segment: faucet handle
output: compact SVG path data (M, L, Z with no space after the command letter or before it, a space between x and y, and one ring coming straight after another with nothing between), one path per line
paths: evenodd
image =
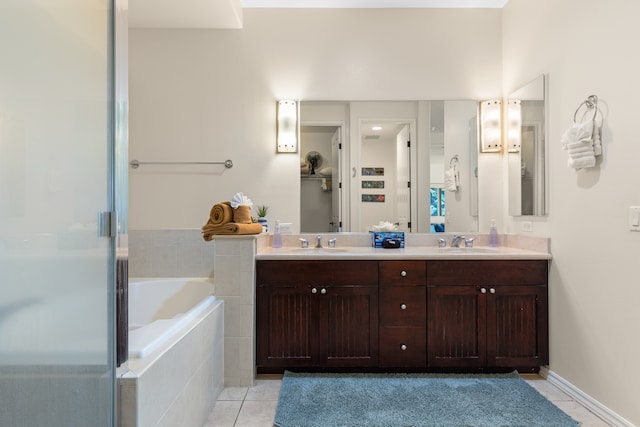
M446 247L446 240L444 238L440 238L436 241L438 242L438 246L439 248L443 248Z
M308 240L304 238L299 238L299 240L301 243L301 247L304 248L308 248Z
M328 240L328 246L332 248L334 248L336 245L337 238L332 238Z
M469 238L465 239L465 247L469 248L473 247L473 241L476 239L474 238Z

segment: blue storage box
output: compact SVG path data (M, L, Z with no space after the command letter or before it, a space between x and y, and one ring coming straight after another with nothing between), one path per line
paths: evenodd
M382 242L386 239L391 239L396 240L400 242L400 248L405 248L404 233L403 231L384 232L370 231L371 237L372 247L377 248L382 248Z

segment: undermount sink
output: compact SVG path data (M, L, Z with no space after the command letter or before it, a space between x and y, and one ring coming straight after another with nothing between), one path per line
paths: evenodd
M310 247L312 248L293 248L289 250L292 252L298 253L317 254L325 254L345 252L348 250L347 249L326 247L320 248Z
M446 247L442 248L439 248L440 251L448 253L490 253L498 251L498 248L484 247Z

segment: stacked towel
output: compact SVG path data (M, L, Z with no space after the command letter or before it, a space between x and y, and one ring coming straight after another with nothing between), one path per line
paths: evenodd
M569 153L568 166L577 170L596 166L596 161L595 157L603 152L602 151L599 130L596 124L592 119L581 123L575 123L561 136L562 148Z
M207 222L202 228L203 237L205 241L211 241L214 235L233 235L260 234L263 230L261 224L251 222L249 199L243 196L240 200L236 195L232 201L227 201L215 204L210 211L210 216ZM236 204L236 207L231 207Z
M262 233L262 225L258 223L244 224L239 224L234 222L230 222L225 224L217 226L207 223L202 229L204 241L212 241L214 235L243 235L258 234Z
M458 190L459 184L459 173L455 165L450 167L445 173L445 186L448 191L455 192Z

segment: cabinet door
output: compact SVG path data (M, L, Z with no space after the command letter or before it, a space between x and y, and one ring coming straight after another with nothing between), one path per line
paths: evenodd
M459 368L484 366L486 361L486 294L482 293L480 289L473 286L441 286L427 288L427 362L430 367L454 367Z
M487 362L489 366L508 367L538 367L548 362L547 286L496 286L487 288Z
M318 289L307 286L267 286L258 286L257 293L257 367L286 367L319 366L317 324L318 326ZM262 370L265 374L269 370Z
M378 361L378 299L377 286L328 286L321 288L319 297L320 305L320 358L323 365L329 367L376 366Z

